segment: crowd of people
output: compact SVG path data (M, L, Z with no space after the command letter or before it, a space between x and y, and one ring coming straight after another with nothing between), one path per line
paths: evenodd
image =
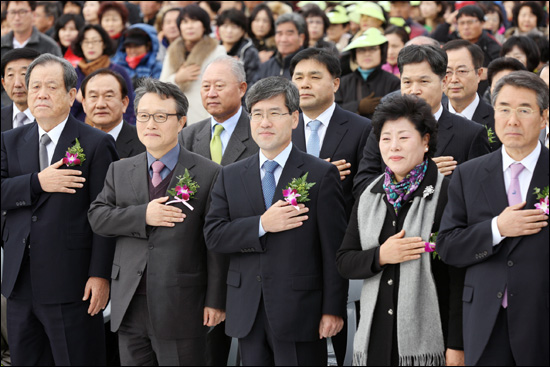
M245 365L328 365L329 350L337 365L550 365L549 279L549 1L2 1L1 76L2 365L227 365L233 340L239 349L230 362Z

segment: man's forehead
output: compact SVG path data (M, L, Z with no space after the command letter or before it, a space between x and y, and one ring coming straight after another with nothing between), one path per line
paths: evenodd
M24 68L26 69L29 66L32 61L33 60L23 59L16 59L18 60L13 60L6 64L5 70L13 69Z
M114 76L106 74L100 74L91 78L88 82L86 90L93 88L99 90L116 90L118 91L122 89L118 81Z

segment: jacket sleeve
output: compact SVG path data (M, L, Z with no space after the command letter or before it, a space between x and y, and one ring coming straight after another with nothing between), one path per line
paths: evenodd
M31 181L33 173L26 174L15 177L9 177L8 151L5 143L4 132L1 135L1 206L2 210L9 210L18 209L22 206L28 206L32 205L32 188Z
M451 25L445 22L441 23L443 24L439 24L430 36L432 38L438 41L443 44L444 43L448 42L450 40L449 33Z
M488 139L487 129L479 124L476 124L478 130L474 138L472 139L468 155L468 160L482 156L491 152L491 148Z

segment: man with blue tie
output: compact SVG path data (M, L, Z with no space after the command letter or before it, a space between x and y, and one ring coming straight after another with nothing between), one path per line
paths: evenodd
M466 269L463 297L464 352L466 365L549 365L549 325L548 300L549 279L548 208L538 196L535 189L548 190L549 150L538 141L539 134L548 119L548 87L539 77L526 71L518 71L505 76L497 82L492 98L495 111L495 129L504 146L493 153L467 162L457 168L450 183L447 208L443 216L436 248L445 263Z
M336 335L342 328L346 310L347 282L338 275L335 264L335 256L346 227L344 203L338 170L335 166L301 151L292 145L292 130L298 126L299 92L291 82L281 77L270 77L261 80L250 89L246 101L250 112L252 137L261 149L258 154L223 168L212 191L212 199L204 230L207 247L213 251L230 254L230 265L227 280L226 334L238 338L243 365L327 365L326 338ZM283 191L294 178L302 177L307 173L307 182L316 184L309 189L308 203L293 206L283 199Z

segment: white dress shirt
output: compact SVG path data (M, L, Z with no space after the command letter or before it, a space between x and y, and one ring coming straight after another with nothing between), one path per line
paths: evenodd
M26 115L26 120L23 121L23 125L25 125L34 122L34 117L30 111L30 110L28 107L25 111L21 111ZM13 124L15 124L15 119L17 115L17 114L21 112L15 104L14 102L13 104L13 108L12 123L13 128L17 127L14 125Z
M69 116L68 114L67 117L59 124L47 133L51 141L46 147L48 154L48 161L50 164L56 162L52 162L53 155L55 151L56 146L60 138L60 136L65 126ZM40 146L40 140L46 132L41 128L38 123L38 129L39 135L38 143Z
M451 113L462 116L470 120L472 120L474 114L480 102L480 99L478 94L476 93L474 101L465 108L462 112L458 113L453 107L450 100L449 99L448 105L448 109Z
M318 130L319 142L319 148L321 149L323 144L324 138L326 134L327 129L333 114L336 106L334 102L330 107L320 114L316 119L312 119L307 116L305 112L303 114L304 125L306 145L308 141L311 134L311 129L308 125L309 121L317 120L321 123Z
M439 120L443 112L443 107L441 104L440 107L438 111L434 114L434 116L436 120L436 121L440 121Z
M502 154L502 167L506 192L508 192L511 180L511 171L510 166L514 163L521 163L524 167L524 168L518 177L520 188L522 202L527 200L528 191L533 175L536 166L541 152L541 144L539 143L533 151L521 161L517 162L510 157L506 151L504 145L501 150ZM493 242L493 246L498 244L506 237L502 237L498 229L497 220L498 216L493 218L491 223ZM531 210L535 208L527 208Z
M30 37L22 43L20 43L15 39L15 35L13 39L12 45L14 49L23 48L27 45L30 40L31 37Z
M123 120L121 120L120 123L107 133L110 135L114 138L115 142L116 141L122 129L123 125Z

